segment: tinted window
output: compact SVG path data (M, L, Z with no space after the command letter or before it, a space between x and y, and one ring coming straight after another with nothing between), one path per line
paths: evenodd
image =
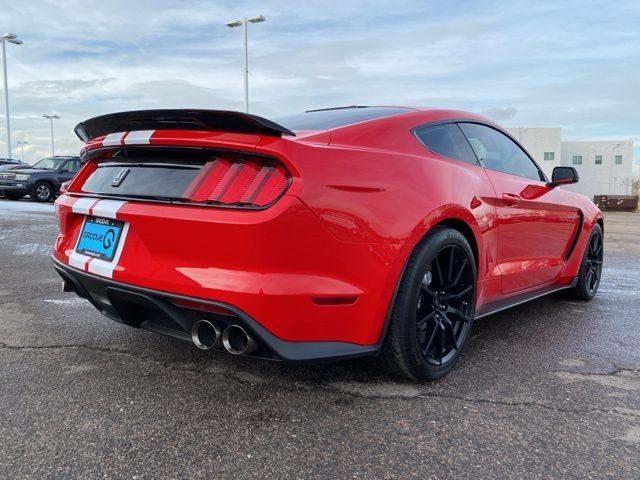
M444 124L423 128L417 132L417 136L429 150L441 155L473 164L477 164L477 160L468 142L456 124Z
M407 108L385 107L355 107L351 108L346 108L334 109L311 111L300 114L281 117L273 119L273 121L291 130L325 130L373 119L396 114L408 112L412 110Z
M78 159L73 159L69 161L62 167L63 172L64 171L69 172L76 172L79 170L80 166L80 160Z
M182 198L182 194L193 181L200 170L201 165L164 163L160 158L155 157L152 159L140 157L136 158L128 158L123 162L111 161L104 161L99 163L97 168L88 178L81 189L85 192L112 195L130 195L169 198ZM128 169L120 183L114 186L113 182L122 171Z
M518 145L505 135L497 130L484 125L468 123L461 123L460 127L469 141L478 159L488 168L523 177L533 179L538 181L542 179L539 171L537 167Z

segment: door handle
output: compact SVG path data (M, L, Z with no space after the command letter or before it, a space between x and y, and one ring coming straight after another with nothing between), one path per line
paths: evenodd
M521 201L521 197L519 195L510 193L503 193L502 196L503 202L508 206L512 206L517 204Z

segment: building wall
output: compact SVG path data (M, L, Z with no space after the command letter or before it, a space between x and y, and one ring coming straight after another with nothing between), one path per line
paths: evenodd
M604 194L609 195L626 195L631 194L633 141L563 141L562 146L562 165L576 167L581 180L576 184L564 187L569 190L581 193L592 199L594 195ZM582 156L582 164L573 164L573 156ZM616 155L622 156L622 164L616 164L615 160ZM602 156L602 164L596 164L596 156Z
M560 165L576 167L581 180L576 184L562 187L568 190L583 194L592 199L594 195L620 195L631 194L632 181L633 141L561 141L561 128L517 127L506 130L523 145L541 167L547 176L551 178L553 168ZM573 164L573 156L582 156L582 164L578 165ZM554 160L545 160L545 152L554 152ZM615 155L622 155L622 164L615 164ZM602 156L602 164L595 164L596 155Z
M546 174L548 178L551 178L553 168L561 165L561 128L541 128L518 127L505 129L521 143L533 157ZM553 160L545 159L545 152L547 152L547 158L553 156Z

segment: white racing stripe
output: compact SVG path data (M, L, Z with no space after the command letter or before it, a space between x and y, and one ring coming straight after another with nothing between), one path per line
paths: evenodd
M141 130L139 131L133 131L129 132L127 136L123 139L125 144L150 144L150 138L156 130Z
M107 218L116 219L116 215L118 211L126 202L113 200L100 200L91 210L91 214L97 216Z
M85 266L88 260L93 258L79 253L74 250L69 257L69 265L76 268L81 270L85 270Z
M122 137L124 136L126 132L117 132L115 133L111 133L105 136L105 137L102 142L102 146L107 146L120 145Z
M73 213L83 214L88 215L90 212L90 208L97 200L93 198L80 198L72 205L72 209Z
M121 256L129 228L129 224L125 223L114 258L109 262L99 259L92 259L88 266L88 272L110 278L112 278L114 270L118 263L120 256Z

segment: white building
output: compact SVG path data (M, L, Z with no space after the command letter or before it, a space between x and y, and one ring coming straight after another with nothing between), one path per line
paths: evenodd
M531 128L519 127L517 128L508 128L507 131L524 146L542 168L546 175L550 178L554 167L562 165L561 160L562 145L560 128Z
M581 193L592 199L594 195L631 195L633 142L629 141L564 141L562 145L562 165L572 166L576 168L581 179L577 184L566 187L567 189Z
M561 165L575 167L581 179L577 184L562 187L583 194L592 200L595 195L631 195L633 145L633 141L561 141L561 128L520 128L507 128L509 133L521 142L542 168L550 179L553 167Z

